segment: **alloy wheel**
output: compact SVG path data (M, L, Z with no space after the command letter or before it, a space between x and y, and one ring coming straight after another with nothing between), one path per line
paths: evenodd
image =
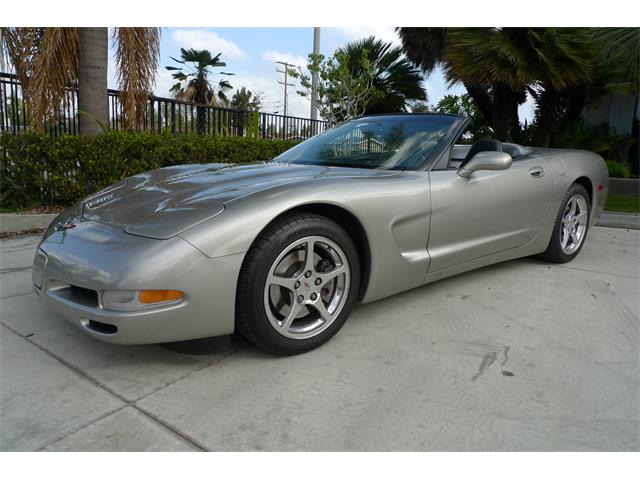
M563 252L568 255L573 254L581 245L585 237L588 219L588 207L587 201L583 195L575 193L570 199L565 208L562 219L560 244Z
M334 241L322 236L310 236L295 241L285 248L273 263L268 273L264 289L264 308L270 323L278 333L288 338L299 339L309 338L319 334L331 325L339 315L347 300L350 286L350 272L348 260L343 250Z

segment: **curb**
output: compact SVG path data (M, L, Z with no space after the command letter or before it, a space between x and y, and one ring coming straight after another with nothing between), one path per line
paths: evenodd
M640 215L631 213L611 212L603 212L595 226L612 227L640 230Z
M613 195L634 196L636 197L640 195L640 179L632 179L610 178L609 181L609 190L608 194Z
M39 230L47 228L52 221L59 215L56 214L0 214L0 234L7 234L28 231Z

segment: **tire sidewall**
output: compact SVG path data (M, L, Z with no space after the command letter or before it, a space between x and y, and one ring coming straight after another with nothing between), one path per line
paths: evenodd
M307 218L303 217L299 221L284 227L284 235L279 235L257 254L248 269L249 279L246 295L251 298L242 298L238 301L249 302L244 306L248 316L247 321L251 322L256 334L274 350L291 354L300 353L313 349L330 339L343 325L348 317L357 298L360 282L360 267L357 252L353 243L348 234L340 227L331 220L320 217ZM350 269L350 279L348 296L340 313L331 325L314 337L303 339L294 339L283 336L275 330L268 318L264 308L264 290L267 277L271 267L281 252L294 242L307 236L323 236L333 241L343 250Z

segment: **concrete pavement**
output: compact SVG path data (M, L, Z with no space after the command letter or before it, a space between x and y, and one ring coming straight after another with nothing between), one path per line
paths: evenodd
M30 270L37 236L0 240L0 450L556 450L640 450L639 259L640 231L593 227L581 255L569 265L549 265L534 259L520 259L457 276L367 305L358 306L340 333L322 348L298 357L279 358L268 355L235 337L228 348L197 355L157 346L117 346L95 341L46 308L31 291Z

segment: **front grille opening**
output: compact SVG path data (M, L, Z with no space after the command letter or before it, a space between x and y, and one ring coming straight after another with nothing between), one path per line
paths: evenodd
M69 300L73 301L73 302L92 307L98 307L98 295L97 291L73 285L69 285Z
M105 323L92 320L89 320L87 327L92 330L98 333L112 335L110 334L115 334L118 330L115 325Z
M48 283L48 288L47 290L49 295L72 302L76 304L94 308L98 308L98 291L69 284L52 278Z

